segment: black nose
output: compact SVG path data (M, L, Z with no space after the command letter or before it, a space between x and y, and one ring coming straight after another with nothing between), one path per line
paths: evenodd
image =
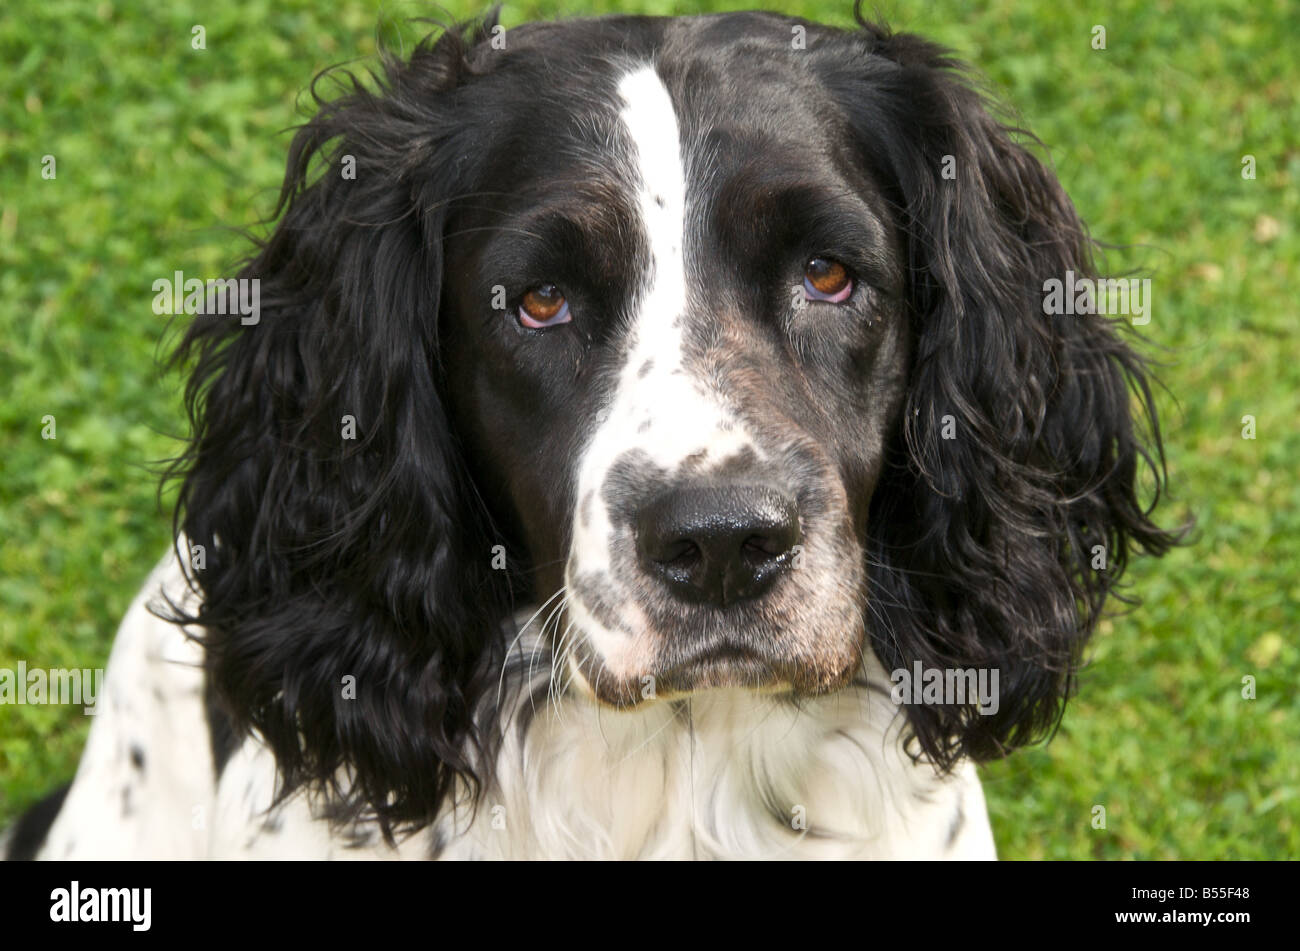
M767 488L725 487L676 490L660 497L642 511L636 525L638 547L643 568L663 580L674 593L685 600L710 603L720 607L760 596L790 564L799 536L798 513L793 499Z

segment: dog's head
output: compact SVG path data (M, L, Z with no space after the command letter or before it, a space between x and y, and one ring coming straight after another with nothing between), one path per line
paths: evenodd
M726 685L798 698L833 691L857 677L868 649L887 667L999 668L999 713L983 717L964 704L909 707L911 733L939 767L965 754L988 758L1039 736L1057 720L1080 649L1134 545L1160 553L1169 543L1137 496L1139 461L1161 474L1155 425L1147 454L1134 413L1155 423L1143 368L1107 318L1045 314L1044 282L1094 274L1086 233L1056 179L991 114L938 47L868 25L846 32L766 13L676 19L625 18L451 31L386 69L378 90L355 86L323 108L294 138L278 226L240 276L261 281L259 324L200 317L180 353L197 360L189 392L196 436L182 469L181 527L210 553L198 581L214 684L238 725L257 727L274 749L289 787L350 771L350 799L389 821L427 821L459 778L481 780L493 749L496 699L513 610L528 601L553 606L557 675L606 704L623 707Z

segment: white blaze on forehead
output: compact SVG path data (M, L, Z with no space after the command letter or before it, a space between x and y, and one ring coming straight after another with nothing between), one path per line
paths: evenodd
M686 186L676 114L668 91L653 68L648 66L625 76L617 88L626 106L619 115L633 144L635 168L639 178L638 203L643 226L650 243L651 281L637 304L637 342L645 336L646 324L669 325L684 313L687 295L683 248L685 225ZM662 356L680 355L680 341L667 334L659 334L657 350Z
M613 396L591 439L579 467L577 516L567 580L609 570L612 529L602 490L610 467L627 452L639 449L655 465L671 472L689 456L706 448L714 463L754 445L708 381L694 377L684 366L684 339L689 292L685 254L688 215L686 174L678 121L670 93L653 67L647 64L624 75L617 87L623 105L618 115L630 147L630 167L637 209L649 259L640 287L631 292L629 347ZM604 630L578 603L570 606L574 620L605 657L625 636ZM606 579L616 584L627 579Z

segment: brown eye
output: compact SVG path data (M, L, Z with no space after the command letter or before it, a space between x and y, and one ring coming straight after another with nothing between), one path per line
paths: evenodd
M535 329L569 322L570 318L568 302L562 292L554 284L543 284L532 288L524 294L519 307L519 319L524 326Z
M819 257L809 260L805 266L804 286L806 299L837 303L847 299L852 290L853 283L845 267L840 263L832 259Z

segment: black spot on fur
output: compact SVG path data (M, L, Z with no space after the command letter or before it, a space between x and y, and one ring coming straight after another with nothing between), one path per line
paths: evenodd
M959 798L957 806L956 812L951 822L946 839L945 849L950 849L957 839L965 824L965 819L963 802Z
M436 860L440 858L447 844L446 838L441 829L435 828L430 837L430 845L428 856L431 860Z
M14 827L7 849L6 859L16 861L34 859L44 842L51 826L60 812L71 784L68 783L39 801L24 813Z

